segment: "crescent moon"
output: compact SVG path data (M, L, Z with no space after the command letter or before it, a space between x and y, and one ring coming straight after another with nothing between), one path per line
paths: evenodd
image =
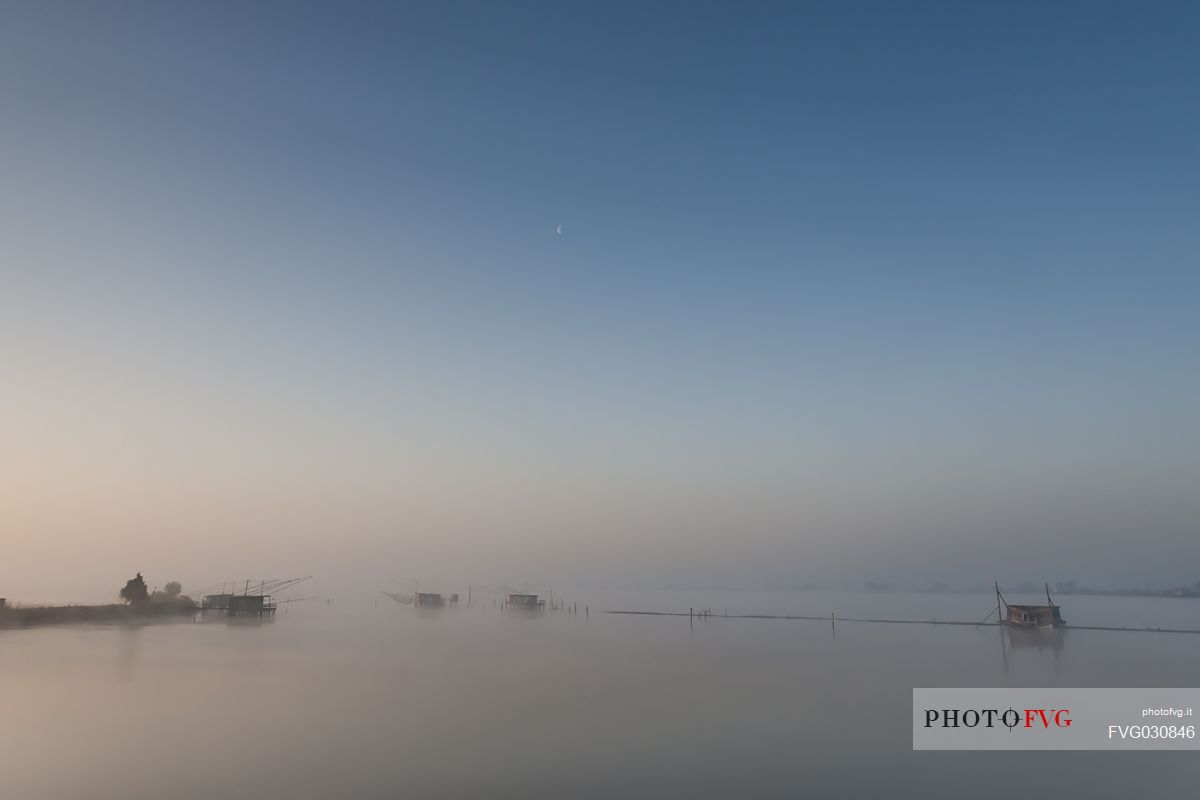
M562 234L563 226L560 224L556 226L556 232L559 236L560 235Z

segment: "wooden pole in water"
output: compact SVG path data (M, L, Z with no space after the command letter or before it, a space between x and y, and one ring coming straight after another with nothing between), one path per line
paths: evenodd
M1002 598L998 586L998 581L995 581L994 583L997 600L997 613L998 623L1003 623L1003 617L1001 612L1002 606Z

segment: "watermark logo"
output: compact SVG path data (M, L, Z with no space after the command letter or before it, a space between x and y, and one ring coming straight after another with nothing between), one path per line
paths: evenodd
M925 709L925 727L929 728L939 724L945 728L955 728L962 727L973 728L983 725L990 728L1001 725L1010 729L1022 726L1027 729L1033 729L1039 726L1045 729L1071 727L1070 708L1026 708L1022 712L1011 707L1003 711L993 708L977 709L973 708L961 709Z
M925 688L913 690L913 749L966 750L1039 749L1083 750L1096 749L1200 749L1193 721L1193 709L1200 706L1200 689L1094 689Z

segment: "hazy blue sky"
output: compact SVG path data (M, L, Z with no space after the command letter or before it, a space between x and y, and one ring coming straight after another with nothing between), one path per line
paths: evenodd
M15 2L0 2L0 499L1 581L32 594L66 579L103 588L127 564L192 580L301 572L744 582L900 576L1190 582L1200 579L1200 323L1197 319L1200 189L1200 12L1190 3L479 4Z

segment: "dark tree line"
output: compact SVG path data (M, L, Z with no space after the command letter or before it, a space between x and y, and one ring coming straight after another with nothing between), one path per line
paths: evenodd
M127 603L131 605L138 606L146 604L149 599L149 593L144 578L139 571L135 578L129 580L120 591L120 597Z
M183 609L189 608L194 605L192 599L182 594L182 585L177 581L171 581L165 584L162 590L157 590L151 593L140 571L135 577L127 581L119 593L120 598L126 603L137 608L144 608L151 604L171 604L176 605Z

